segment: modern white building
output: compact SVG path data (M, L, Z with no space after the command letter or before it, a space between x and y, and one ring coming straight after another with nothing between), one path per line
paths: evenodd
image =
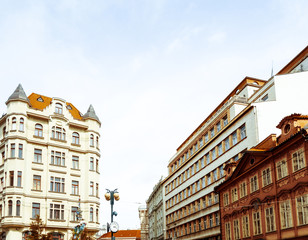
M83 220L87 223L87 229L95 234L99 229L99 167L100 151L99 147L100 129L101 124L91 104L86 114L82 115L74 105L60 98L52 98L33 93L27 97L20 84L6 102L8 112L0 118L0 182L0 212L1 216L0 229L0 239L6 239L10 240L25 239L32 221L38 214L46 226L43 233L52 233L53 240L69 240L72 235L72 230L81 220L77 218L77 212L80 206Z
M224 167L225 163L239 159L244 151L256 145L261 140L271 134L277 123L285 116L295 113L308 113L306 92L308 88L308 47L307 47L278 73L267 81L246 77L217 107L178 148L175 155L171 158L168 165L169 175L164 179L163 184L166 225L166 232L165 239L188 239L217 240L221 239L220 230L220 221L218 197L214 192L214 187L220 184L224 179Z
M163 240L164 238L165 218L164 211L163 190L162 179L160 179L153 189L153 191L149 197L147 201L147 210L149 226L149 240Z

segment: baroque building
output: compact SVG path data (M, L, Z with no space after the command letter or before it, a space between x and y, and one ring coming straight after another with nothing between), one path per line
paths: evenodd
M163 198L165 210L165 218L166 226L165 239L184 239L217 240L221 239L219 203L219 196L213 189L224 181L224 168L227 162L235 162L240 159L246 150L256 145L270 134L276 123L285 116L295 112L302 112L306 107L306 91L308 83L308 47L306 47L278 73L267 81L246 76L214 110L187 138L177 149L175 154L168 163L169 174L163 181Z
M242 158L237 162L231 162L226 165L226 180L214 190L219 192L221 219L221 227L222 239L230 240L233 239L307 239L308 235L308 213L307 209L308 197L308 168L307 164L308 150L308 136L307 132L308 126L308 116L304 116L299 114L293 114L284 118L277 127L281 130L281 135L277 137L274 133L268 137L256 146L246 151Z
M73 104L60 98L52 98L33 93L27 97L20 84L6 102L8 112L0 118L0 182L0 212L1 216L0 229L0 239L24 239L29 233L29 226L38 214L45 224L44 233L52 233L53 240L67 240L71 238L73 228L82 220L87 223L87 229L95 234L99 229L99 162L100 156L99 141L100 135L99 131L101 124L91 104L86 114L82 115ZM82 212L82 219L78 218L79 208Z

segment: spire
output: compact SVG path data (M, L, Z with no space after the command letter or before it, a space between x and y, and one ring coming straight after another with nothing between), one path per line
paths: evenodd
M19 84L15 91L13 93L8 99L6 102L7 105L10 101L16 101L16 100L28 102L26 103L30 104L29 100L24 91L21 84Z
M100 121L96 114L94 109L91 103L86 114L83 115L83 119L91 118L92 119L97 120L100 124Z

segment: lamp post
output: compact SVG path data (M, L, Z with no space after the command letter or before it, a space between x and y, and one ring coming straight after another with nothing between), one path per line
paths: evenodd
M111 191L108 189L106 189L107 193L105 195L105 199L108 201L110 201L111 209L111 221L110 225L111 235L111 240L115 240L113 233L117 232L119 227L117 223L113 221L113 216L117 216L117 213L114 211L113 210L114 200L118 201L120 198L119 199L119 194L116 189L112 191Z

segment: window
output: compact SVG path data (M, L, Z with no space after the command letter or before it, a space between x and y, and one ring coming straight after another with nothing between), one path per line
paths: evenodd
M293 168L294 172L301 169L305 167L304 156L304 152L301 148L301 150L299 150L292 154L292 156Z
M231 191L231 198L232 202L234 202L238 200L238 197L237 188L233 188Z
M17 187L21 187L22 181L22 171L18 171L17 176Z
M79 145L80 144L79 139L79 134L77 132L73 132L72 135L72 143L74 144L78 144Z
M92 195L93 197L94 193L94 182L92 181L90 181L90 186L89 195Z
M219 168L220 176L221 179L224 175L224 169L222 164Z
M253 215L253 223L254 235L258 235L262 233L261 227L261 223L260 212L254 212Z
M266 232L270 232L275 231L275 220L274 220L275 218L274 211L273 207L270 207L265 209L266 225Z
M50 219L59 220L64 220L64 205L62 204L50 204Z
M77 217L78 207L72 207L71 210L71 220L74 221L78 221L78 215Z
M263 186L267 186L267 185L271 184L272 180L271 182L271 172L270 168L268 168L262 171L263 181Z
M41 176L37 175L33 175L33 190L41 190Z
M232 143L234 147L235 143L236 145L238 141L237 140L237 132L236 131L232 133Z
M251 187L251 192L254 192L258 190L258 179L256 174L255 177L254 175L251 179L250 177Z
M96 172L99 172L99 161L100 160L96 159Z
M240 198L245 197L247 194L247 186L246 182L242 182L241 184L240 182Z
M229 204L229 193L224 193L223 196L223 200L224 206L230 205Z
M282 229L288 228L293 226L292 221L291 209L290 202L288 199L287 201L281 202L280 205L280 209L281 225Z
M12 120L12 124L11 128L12 130L16 130L16 117L13 117Z
M249 223L249 219L248 215L244 216L242 218L242 230L243 238L249 237L250 236Z
M231 231L230 222L226 222L228 223L225 223L225 230L226 240L231 240Z
M32 218L36 218L37 214L39 217L40 213L40 203L32 203Z
M36 124L35 127L34 135L39 137L43 137L43 126L40 124Z
M72 184L72 194L74 195L78 195L79 193L79 182L78 181L74 181L73 179Z
M234 236L235 240L241 239L240 238L239 223L238 219L237 219L233 221L234 231Z
M75 169L79 169L79 157L77 156L73 156L72 159L72 168Z
M217 173L217 169L216 168L213 172L213 181L217 181L218 177Z
M94 158L92 157L90 157L90 170L94 170Z
M203 177L202 180L202 188L204 188L206 184L205 183L205 177Z
M94 221L94 214L92 206L90 209L90 217L89 221L92 222Z
M225 147L225 151L229 150L230 148L230 143L229 138L226 138L224 141Z
M65 179L63 178L55 177L51 177L50 184L50 191L57 192L62 192L62 193L64 192L65 184Z
M209 216L209 227L213 227L213 217L211 213Z
M59 114L63 114L63 108L62 104L58 103L56 103L55 106L55 113Z
M19 131L24 131L24 119L22 118L20 118L19 127Z
M210 193L208 196L208 206L211 206L212 204L212 195Z
M221 129L221 123L219 121L216 125L217 132L219 132Z
M277 173L278 180L282 178L283 178L288 175L288 171L287 164L286 160L282 160L276 163Z
M64 128L58 127L53 126L52 129L52 138L54 139L61 140L65 141L66 137L66 132Z
M217 211L215 214L215 224L217 227L220 223L219 222L219 214Z
M65 166L65 154L63 151L62 153L60 152L51 151L51 163L52 165Z
M216 149L214 147L212 150L212 159L213 161L216 157Z
M21 204L20 200L17 200L16 203L16 216L20 216Z
M206 155L206 164L208 165L210 162L210 156L208 152Z
M308 224L308 195L306 194L307 195L300 196L296 198L297 205L297 209L298 225L301 225Z
M223 151L222 144L221 142L219 145L218 143L218 154L219 156L222 155Z
M199 146L202 147L203 145L203 139L202 137L199 141Z
M223 120L223 126L226 126L228 124L228 120L227 116L224 116L222 120Z
M209 138L208 134L205 134L205 141L206 143L209 139Z
M3 138L7 135L6 131L6 127L3 127L3 131L2 129L3 133Z
M42 163L42 150L40 149L34 149L34 162L38 163Z
M100 210L96 209L96 220L98 223L99 219L99 211Z
M94 147L92 146L94 146L94 136L92 133L90 136L90 146Z
M96 147L99 148L99 138L100 137L96 136Z
M244 125L240 127L240 135L242 141L246 136L246 129L245 125Z
M100 184L96 183L96 197L99 197L99 185ZM180 201L181 199L181 194L180 196Z
M210 131L211 138L214 137L215 133L215 131L213 127Z
M11 158L14 158L15 156L15 143L12 143L11 146Z
M8 203L8 216L12 216L13 214L13 204L12 200L9 200Z
M9 174L9 186L14 186L14 171L10 171Z
M21 158L19 159L23 158L23 144L19 144L18 158Z
M210 185L211 183L211 177L210 173L208 174L207 175L207 185Z

